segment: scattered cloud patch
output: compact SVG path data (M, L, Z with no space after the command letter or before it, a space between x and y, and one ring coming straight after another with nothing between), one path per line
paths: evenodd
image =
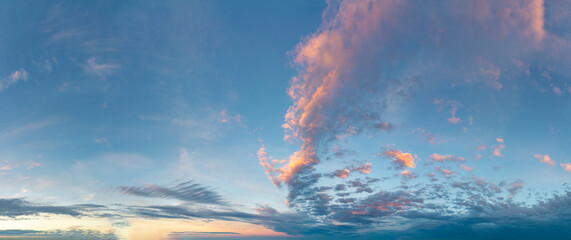
M540 161L542 163L549 164L547 165L554 166L555 164L555 163L551 158L549 155L545 155L535 154L534 157Z
M8 76L0 78L0 92L21 81L27 81L28 79L28 73L25 69L21 68L21 69L15 71Z

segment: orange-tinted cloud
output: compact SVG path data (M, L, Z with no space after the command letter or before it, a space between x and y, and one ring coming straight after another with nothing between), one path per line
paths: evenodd
M495 156L500 157L504 157L501 153L500 151L505 148L505 145L501 144L498 144L500 145L494 147L493 154Z
M403 176L407 178L411 178L411 179L415 178L415 176L412 172L405 170L406 171L402 171L401 174Z
M456 174L456 173L451 171L447 169L443 169L439 166L436 166L435 169L436 169L441 173L447 178L451 176L452 175Z
M430 159L434 161L436 161L440 162L446 160L452 160L453 158L453 156L451 155L442 155L435 153L431 155L430 154L429 159Z
M372 169L372 165L371 163L368 163L364 164L358 167L353 168L352 171L359 171L364 174L368 174L371 173Z
M451 155L442 155L435 153L429 156L429 160L434 161L440 162L445 161L454 161L463 162L466 160L462 157L455 157Z
M467 166L462 164L461 164L457 166L459 166L459 167L466 171L470 172L474 169L472 168Z
M402 152L399 150L394 149L392 150L388 150L384 152L383 151L383 155L390 157L392 157L394 163L400 168L408 167L411 168L415 168L416 165L415 160L415 156L414 156L410 153L406 153Z
M551 166L554 166L555 164L555 162L551 159L549 155L545 155L535 154L534 157L538 159L541 163L545 163Z
M570 173L571 173L571 165L570 163L566 163L564 164L560 164L561 167L565 169L564 170Z

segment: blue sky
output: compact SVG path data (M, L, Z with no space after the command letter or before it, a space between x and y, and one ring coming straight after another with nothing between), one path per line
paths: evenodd
M0 215L0 236L57 239L205 239L222 238L263 239L372 239L426 239L552 237L570 233L571 177L571 73L568 69L571 51L569 3L558 1L451 1L417 2L390 0L382 1L177 1L143 2L0 1Z

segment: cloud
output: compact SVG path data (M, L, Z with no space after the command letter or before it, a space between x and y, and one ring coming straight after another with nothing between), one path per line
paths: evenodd
M186 202L206 204L222 205L224 202L219 194L207 187L194 183L191 181L187 181L172 187L165 187L153 185L148 185L136 187L130 187L124 186L118 187L119 191L124 194L144 197L153 198L174 199Z
M222 110L218 119L220 122L225 123L236 122L240 124L242 123L242 118L244 118L240 115L233 115L235 116L228 115L226 110Z
M555 164L556 163L552 160L551 159L549 155L544 155L536 154L533 156L541 162L541 163L545 163L551 166L554 166Z
M17 239L45 239L49 240L70 239L79 239L108 240L115 240L120 238L112 232L105 233L95 230L71 229L64 229L48 231L42 231L22 229L12 229L8 230L0 230L0 238Z
M507 190L510 194L512 197L518 193L523 187L523 182L520 180L519 180L512 183L507 186Z
M362 173L365 174L371 173L372 169L372 164L370 163L366 163L352 169L352 171L357 171Z
M451 155L442 155L435 153L428 157L430 161L434 161L438 162L449 161L463 162L466 160L462 157L455 157Z
M415 178L415 175L413 174L414 173L406 170L405 170L400 173L403 177L414 179L412 178Z
M505 145L504 144L500 144L496 146L495 146L493 151L493 155L499 157L504 157L501 153L500 151L505 148Z
M120 64L102 63L96 63L97 59L94 57L88 59L85 65L83 65L84 70L89 73L97 75L103 77L113 74L116 70L120 68Z
M469 167L465 165L461 164L457 166L459 166L459 167L466 171L470 172L474 169L471 167Z
M431 155L430 154L429 159L433 160L431 161L436 161L440 162L446 160L453 160L453 156L451 155L442 155L435 153Z
M25 69L21 68L20 69L13 72L13 73L6 77L0 77L0 92L19 82L20 81L27 81L28 77L28 73Z
M393 161L392 161L398 168L402 169L406 167L411 168L415 168L416 165L415 160L415 156L414 156L410 153L406 153L402 152L399 150L395 149L391 149L384 152L382 154L393 159Z
M559 165L566 171L571 173L571 164L569 163L564 163L563 165L563 163Z
M447 178L448 178L452 175L456 174L456 173L451 171L447 169L444 169L439 166L434 167L436 168L438 172L439 172Z
M22 198L0 198L0 216L13 217L35 215L42 213L51 214L67 215L77 217L82 216L84 211L95 209L100 209L104 207L100 205L82 205L60 206L55 206L39 204L33 203Z
M427 141L431 144L439 144L445 142L446 142L446 140L438 141L436 141L436 136L435 136L431 133L427 131L426 130L421 128L418 128L415 130L421 133L425 136Z

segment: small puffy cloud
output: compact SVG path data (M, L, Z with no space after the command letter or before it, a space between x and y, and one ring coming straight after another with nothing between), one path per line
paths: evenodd
M372 164L370 163L366 163L362 165L354 168L353 167L352 171L358 171L364 174L367 174L371 172L372 170Z
M415 156L414 156L410 153L406 153L399 151L401 150L391 149L393 150L388 150L384 152L383 151L383 155L390 157L393 159L393 163L397 165L397 167L402 169L403 168L407 167L411 168L415 168L416 165L415 160Z
M503 156L500 151L505 148L505 145L501 144L497 145L499 146L494 147L493 154L495 156L499 157L503 157Z
M519 180L512 183L507 186L507 191L509 192L512 197L519 191L523 188L523 182Z
M564 164L560 164L561 167L566 171L570 173L571 173L571 163L566 163Z
M400 174L404 177L412 179L416 177L415 176L411 171L404 170L406 171L402 171Z
M242 116L240 115L229 115L226 110L222 110L218 119L220 122L225 123L235 122L240 123L242 122Z
M474 169L471 167L469 167L465 165L461 164L457 166L459 166L459 167L466 171L470 172Z
M385 131L388 131L392 129L393 127L393 125L389 123L385 122L382 122L377 124L376 123L375 128Z
M562 91L559 87L555 87L554 85L553 90L553 91L556 95L560 96L562 95Z
M441 162L445 160L452 160L453 158L453 156L451 155L442 155L435 153L431 155L430 154L429 159L433 161Z
M500 138L496 138L496 141L499 143L504 143L504 139Z
M426 130L421 128L417 128L415 131L415 132L419 132L423 134L426 138L427 141L431 144L439 144L447 141L445 140L443 140L437 141L436 136L430 132Z
M21 68L21 69L15 71L8 76L1 78L0 79L0 91L2 91L6 89L20 81L27 81L28 77L28 73L25 69Z
M436 166L435 169L447 178L448 178L452 175L456 174L456 173L447 169L444 169L439 166Z
M458 124L460 120L460 118L454 117L455 116L452 117L447 119L448 121L449 122L453 124Z
M350 174L350 170L348 169L343 169L341 170L337 170L331 175L333 176L344 179L348 177Z
M13 166L11 165L5 165L1 167L0 166L0 170L12 170L13 168Z
M487 148L483 145L479 145L481 146L477 146L476 149L477 150L484 150Z
M452 161L463 162L466 160L462 157L455 157L451 155L442 155L435 153L427 157L430 159L428 160L439 162L448 161Z
M541 163L545 163L551 166L554 166L555 164L555 162L551 159L549 155L544 155L536 154L533 156L541 162Z

